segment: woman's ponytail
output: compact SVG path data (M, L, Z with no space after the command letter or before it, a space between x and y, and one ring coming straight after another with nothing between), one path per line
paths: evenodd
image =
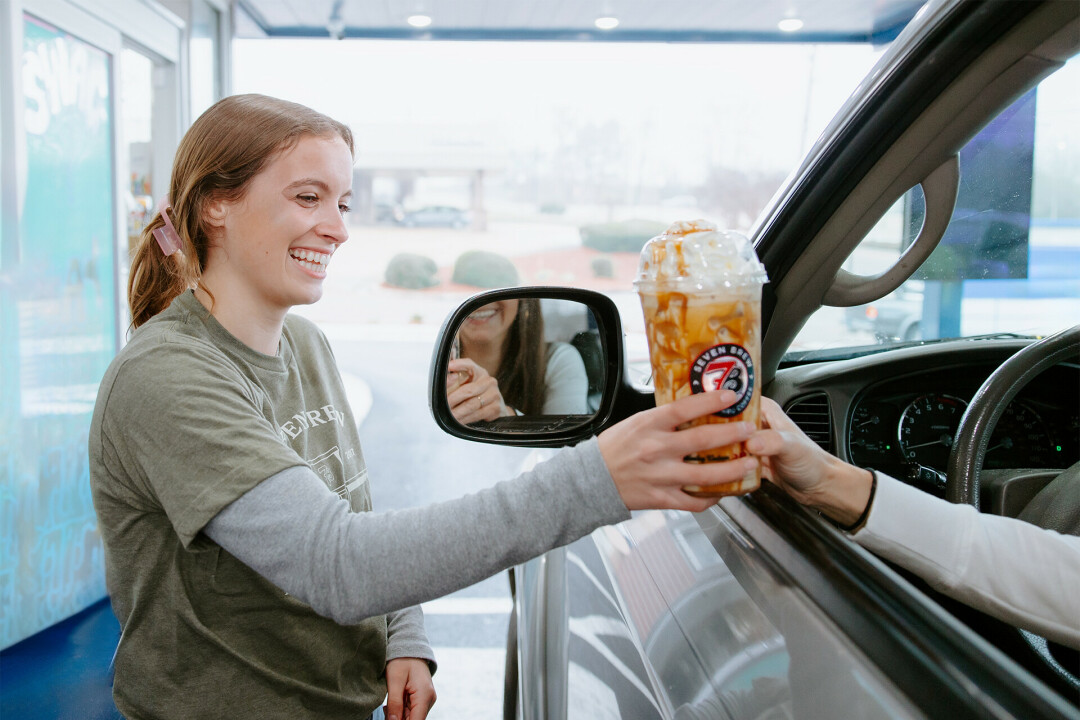
M158 240L154 235L154 231L163 229L165 225L161 213L167 211L163 208L143 230L132 261L128 285L128 296L133 328L137 328L164 309L178 296L194 284L195 279L188 265L187 255L182 251L166 255Z

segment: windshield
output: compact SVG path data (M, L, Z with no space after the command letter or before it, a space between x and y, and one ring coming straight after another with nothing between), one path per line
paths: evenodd
M879 300L852 308L825 307L813 314L789 349L790 353L868 345L891 346L901 343L971 336L1009 334L1036 337L1054 333L1080 321L1080 94L1080 62L1075 58L1003 111L959 152L961 180L956 205L946 231L933 253L902 287ZM922 189L918 185L907 192L877 223L843 266L857 275L873 275L888 269L920 233L925 204Z

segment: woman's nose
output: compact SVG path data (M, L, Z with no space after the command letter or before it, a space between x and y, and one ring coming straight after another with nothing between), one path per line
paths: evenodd
M349 233L344 213L340 211L337 207L335 207L327 212L318 229L320 234L336 244L343 244L349 237Z

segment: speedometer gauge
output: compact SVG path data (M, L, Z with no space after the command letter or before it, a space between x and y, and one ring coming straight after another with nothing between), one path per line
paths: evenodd
M1041 417L1033 410L1025 404L1017 401L1010 404L1003 413L992 435L986 452L985 467L989 469L1010 468L1039 468L1054 467L1056 458L1053 457L1055 448L1046 426Z
M901 452L906 461L944 472L947 468L948 459L960 421L966 408L966 402L948 394L929 394L918 397L904 409L898 426L898 436Z

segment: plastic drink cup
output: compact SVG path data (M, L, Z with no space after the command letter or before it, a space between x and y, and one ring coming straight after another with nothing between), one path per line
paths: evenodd
M719 230L704 220L672 224L664 233L648 241L642 250L636 287L641 300L649 348L656 404L661 405L691 394L726 389L736 392L737 402L718 413L689 421L683 427L712 423L748 421L760 427L760 400L761 288L768 278L748 239L739 233ZM698 497L718 497L755 491L760 485L760 470L754 470L736 482L712 486L684 486L683 490ZM742 442L686 456L685 461L699 463L727 461L747 455Z

